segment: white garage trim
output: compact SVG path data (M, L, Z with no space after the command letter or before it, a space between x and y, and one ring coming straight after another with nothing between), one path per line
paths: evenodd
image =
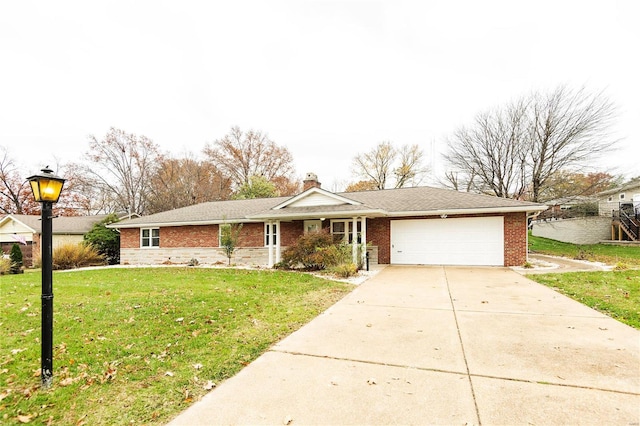
M499 216L486 217L395 220L391 220L391 264L462 265L473 265L504 266L504 216Z

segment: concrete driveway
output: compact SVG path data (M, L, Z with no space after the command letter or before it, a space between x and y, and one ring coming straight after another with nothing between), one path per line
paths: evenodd
M640 425L640 332L582 305L507 268L421 267L390 266L381 271L314 320L276 345L234 377L223 383L175 419L171 425L220 424L333 424L337 425L440 424L579 424Z

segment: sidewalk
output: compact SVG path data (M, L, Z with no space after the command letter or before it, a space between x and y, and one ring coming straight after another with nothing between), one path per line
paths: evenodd
M605 316L505 268L415 267L387 267L306 326L286 338L235 376L222 384L176 418L170 425L269 424L356 424L360 425L415 424L606 424L634 425L640 423L640 332Z

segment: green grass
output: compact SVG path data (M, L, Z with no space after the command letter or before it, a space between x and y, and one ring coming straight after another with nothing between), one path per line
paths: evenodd
M592 272L557 273L534 275L528 275L528 278L552 288L588 306L604 313L628 325L640 329L640 268L640 247L634 246L618 246L601 244L585 245L577 245L529 235L529 247L531 252L584 260L596 261L615 266L619 269L636 268L628 270Z
M574 259L602 262L610 265L625 264L631 267L640 267L640 246L623 246L603 244L599 244L579 245L562 242L540 237L536 237L529 234L529 252L566 257Z
M353 288L348 284L324 280L309 275L289 272L185 268L140 268L66 272L54 273L54 386L48 390L40 389L40 273L0 276L0 424L27 422L34 424L163 424L205 394L211 386L233 375L279 340L294 331L341 298Z
M526 277L535 281L548 286L584 304L635 328L640 329L640 270L629 270L627 271L599 272L582 272L530 275Z

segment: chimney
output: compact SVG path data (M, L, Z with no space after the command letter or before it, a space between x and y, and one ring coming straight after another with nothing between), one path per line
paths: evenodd
M312 173L307 173L305 178L303 181L303 191L305 191L309 189L314 187L319 188L321 187L321 183L318 180L318 178L316 174Z

